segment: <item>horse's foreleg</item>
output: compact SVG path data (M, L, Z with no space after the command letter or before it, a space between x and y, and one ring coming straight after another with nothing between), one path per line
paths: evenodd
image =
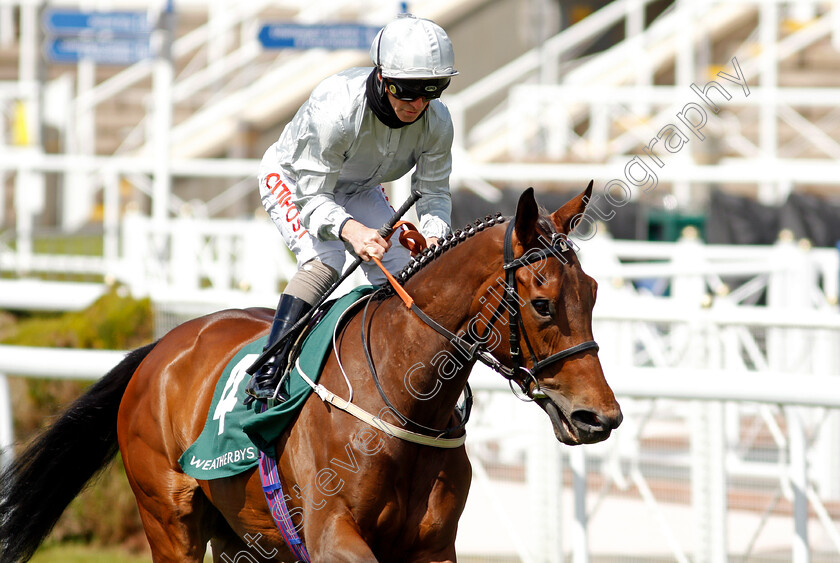
M268 539L263 537L261 533L247 534L245 540L238 537L233 531L228 529L226 533L219 533L211 541L211 547L214 563L253 563L257 562L262 563L269 562L295 563L296 559L291 552L283 545L279 546L274 544Z
M313 563L377 563L378 560L366 542L361 536L355 523L347 515L337 515L326 520L319 526L314 538L308 532L306 544ZM307 533L310 527L307 520Z

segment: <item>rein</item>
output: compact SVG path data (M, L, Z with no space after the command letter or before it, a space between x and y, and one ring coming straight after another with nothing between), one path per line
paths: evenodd
M372 378L381 397L388 407L402 419L423 430L439 437L446 436L450 436L464 429L469 419L473 402L473 395L468 382L464 390L465 399L464 406L456 408L456 412L461 420L461 423L456 426L443 429L437 429L426 426L409 418L398 410L391 402L386 395L382 387L374 365L369 346L367 340L365 326L369 306L373 300L371 297L366 304L362 314L361 331L362 345ZM418 311L422 312L411 300L411 307L412 311Z
M485 332L472 342L448 330L420 309L395 278L376 260L389 282L403 302L421 321L441 335L462 354L466 364L480 361L512 383L516 383L530 400L546 397L541 391L536 375L541 370L552 364L588 350L598 350L600 346L593 340L585 341L542 359L538 359L523 324L516 275L518 269L553 257L568 265L562 254L573 249L565 234L552 234L550 244L540 249L531 249L518 258L514 258L512 239L515 223L510 221L505 231L503 251L505 278L503 296L493 313ZM384 391L374 365L366 332L368 310L375 294L368 295L361 319L361 333L362 345L372 378L383 401L400 419L421 429L423 433L412 432L390 424L354 405L351 400L341 399L319 384L315 383L301 371L304 378L321 398L355 417L396 437L419 444L448 448L457 447L464 443L465 433L456 438L443 438L463 430L470 417L473 399L469 383L464 388L464 404L455 409L461 421L457 426L440 429L428 427L405 416L391 403ZM504 316L505 309L508 314L512 368L508 367L492 356L484 346L495 323ZM523 339L530 358L531 367L526 367L520 343ZM499 216L496 221L503 222Z

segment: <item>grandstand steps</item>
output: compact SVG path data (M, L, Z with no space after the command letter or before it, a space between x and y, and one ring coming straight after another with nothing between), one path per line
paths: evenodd
M503 100L468 132L466 151L471 161L499 164L544 163L606 165L610 162L627 161L639 154L653 134L666 124L676 122L676 113L686 102L697 101L686 85L684 96L679 88L670 104L645 104L644 98L618 98L608 101L570 101ZM742 105L743 96L706 125L704 132L713 142L690 143L691 157L696 164L709 164L723 159L758 158L770 135L776 135L773 153L782 158L812 158L834 163L840 154L840 124L834 107L803 104L780 107L775 120L776 134L765 128L760 104ZM687 39L679 4L674 4L646 28L642 35L621 41L600 53L566 63L560 78L562 86L578 85L602 95L619 86L632 87L637 81L636 72L648 72L654 86L674 87L678 82L678 67ZM731 59L736 56L747 76L747 82L754 91L762 88L762 27L763 8L757 3L709 3L708 7L692 4L682 5L692 9L692 81L700 85L717 78L717 71L732 72ZM813 16L793 21L794 5L779 6L776 30L777 81L771 88L798 88L818 96L820 88L840 88L840 52L832 38L829 8L815 9ZM764 187L742 181L731 184L721 180L707 185L755 197ZM702 194L685 199L688 205L701 205L705 190L692 188L691 194ZM552 111L566 116L560 125L551 122ZM608 108L601 123L594 121L600 106ZM783 197L785 188L780 185L775 193ZM561 109L551 107L556 102Z

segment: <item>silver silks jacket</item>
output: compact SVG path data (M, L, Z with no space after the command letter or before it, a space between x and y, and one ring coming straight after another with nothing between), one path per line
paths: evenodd
M416 206L420 231L427 237L441 237L449 231L451 208L449 185L453 128L449 111L440 100L432 100L427 109L415 123L394 130L381 122L368 106L365 96L366 79L373 69L361 67L343 71L326 79L316 87L274 144L266 152L263 164L273 161L294 184L292 199L300 211L300 223L323 240L337 240L339 227L350 216L334 199L334 193L351 193L378 187L381 183L397 180L417 165L411 180L413 188L423 193Z

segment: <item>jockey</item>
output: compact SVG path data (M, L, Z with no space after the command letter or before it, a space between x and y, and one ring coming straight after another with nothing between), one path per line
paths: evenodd
M370 283L381 284L386 279L370 259L376 256L389 271L400 271L410 258L407 250L382 238L376 231L394 214L380 183L395 181L416 166L411 185L423 195L416 205L420 230L429 245L450 231L451 199L449 189L453 127L447 107L438 99L458 72L454 68L454 51L445 30L428 20L404 14L381 29L371 45L370 55L375 67L353 68L331 76L318 85L262 159L258 176L261 201L297 260L298 270L281 295L266 346L270 347L310 309L338 278L349 250L364 260L362 267ZM272 398L292 345L292 339L254 374L245 392L258 399Z

